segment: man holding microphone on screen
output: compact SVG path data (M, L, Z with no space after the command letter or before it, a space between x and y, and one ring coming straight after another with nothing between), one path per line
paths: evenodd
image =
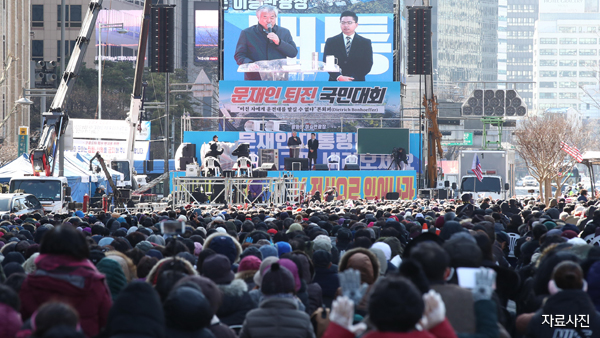
M269 5L263 5L256 10L258 24L243 30L240 35L236 48L234 57L238 65L263 60L271 60L282 59L288 57L296 57L298 51L290 33L286 28L281 27L276 24L277 20L278 11L276 7ZM246 72L244 76L245 80L261 80L260 73Z

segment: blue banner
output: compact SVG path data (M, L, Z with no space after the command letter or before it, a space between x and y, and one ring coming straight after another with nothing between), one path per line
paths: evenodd
M184 135L184 142L195 143L197 151L196 157L200 158L200 149L202 144L211 141L214 135L218 135L221 142L240 142L249 143L251 153L257 153L259 149L277 149L279 153L279 161L278 166L280 170L284 170L284 158L289 156L289 150L287 146L287 140L291 136L291 132L242 132L186 131ZM332 155L338 155L343 164L346 157L350 155L356 155L356 133L335 133L317 132L316 137L319 142L319 148L317 152L317 163L328 163L327 158ZM392 159L391 155L363 155L359 157L360 170L388 170L392 163ZM420 171L420 159L419 134L410 134L410 146L406 170ZM298 137L302 140L302 144L306 145L311 136L309 132L299 132ZM307 158L309 150L305 148L300 150L300 157Z

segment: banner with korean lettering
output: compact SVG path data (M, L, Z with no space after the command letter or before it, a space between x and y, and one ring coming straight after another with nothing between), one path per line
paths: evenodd
M294 174L294 180L305 183L306 191L312 196L317 190L322 193L331 187L335 187L338 195L336 200L377 199L385 199L387 192L398 192L401 200L412 200L416 198L416 171L334 171L324 172L296 171ZM271 171L267 173L269 177L279 177L280 173Z
M82 153L86 153L93 156L98 152L106 159L110 159L123 160L127 159L127 152L126 154L127 145L127 141L105 140L99 140L79 139L73 138L73 148L64 150L67 152ZM149 141L137 141L134 150L134 160L146 160L148 156L149 146Z
M400 83L396 82L381 83L375 82L283 82L268 81L260 82L237 81L221 81L219 85L220 108L222 113L226 111L230 116L242 117L250 114L255 117L261 114L272 117L292 113L301 114L321 114L314 116L325 117L330 116L338 120L342 114L386 114L390 116L396 116L400 108Z
M255 11L263 4L275 6L279 12L273 31L277 33L277 29L281 27L288 31L297 49L297 54L293 58L308 61L312 60L312 53L317 52L319 61L323 61L324 52L327 39L339 35L342 31L340 14L345 11L352 11L356 13L358 18L355 33L362 37L369 39L372 51L372 68L366 77L366 81L393 81L394 9L392 0L343 0L335 1L313 0L224 0L224 8L223 71L225 80L244 80L244 73L237 73L238 65L235 55L238 44L246 40L239 39L243 30L260 24ZM273 55L266 56L260 53L254 53L250 58L254 61L273 59ZM325 81L329 78L329 73L318 73L316 81Z
M201 159L200 152L201 145L210 141L215 134L221 142L241 142L249 144L251 153L258 154L258 149L277 149L279 153L279 161L278 166L279 170L284 170L284 158L289 156L289 149L286 142L292 134L288 132L225 132L203 131L185 131L184 136L184 142L196 144L197 153L196 157ZM316 138L319 142L319 147L317 151L317 163L328 163L327 158L332 155L338 155L342 162L341 169L343 169L343 162L348 155L356 155L356 133L338 133L316 132ZM392 159L391 155L360 155L359 162L361 170L387 170L392 167ZM410 134L410 147L408 156L406 170L420 171L420 159L419 134ZM311 137L311 132L298 132L297 135L305 146ZM305 147L300 150L299 157L308 158L308 151Z

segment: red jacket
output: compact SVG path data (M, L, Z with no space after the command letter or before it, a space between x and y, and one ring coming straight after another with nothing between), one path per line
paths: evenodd
M89 260L78 261L68 256L43 254L35 260L36 271L27 276L20 290L21 312L23 319L30 318L39 306L50 300L58 300L68 303L78 311L82 329L87 337L92 337L97 335L102 327L106 325L108 313L112 303L110 292L106 284L104 275L99 272Z
M416 331L416 330L404 333L398 332L387 332L371 331L366 334L361 338L457 338L456 334L446 318L444 321L428 331ZM322 338L355 338L354 334L344 328L331 321L328 327Z

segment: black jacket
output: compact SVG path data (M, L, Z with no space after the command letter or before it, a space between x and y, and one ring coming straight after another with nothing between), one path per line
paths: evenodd
M313 281L321 286L322 291L323 301L327 307L331 307L332 303L336 296L336 292L340 285L338 275L338 266L332 264L330 268L315 267L315 275Z
M598 337L600 334L600 315L596 310L587 293L581 290L564 290L553 295L548 298L542 309L538 310L532 318L528 326L527 337L535 338L540 337L577 337L581 333L586 337ZM578 323L577 327L571 323L567 324L568 318L573 319L575 315L579 319L581 315L590 317L585 324L590 327L581 327L581 323ZM564 322L565 326L556 326L556 315L560 315L564 316ZM552 314L552 326L546 323L542 324L545 318L549 321ZM549 315L544 318L543 315Z
M209 141L210 151L205 154L205 157L213 157L218 158L218 156L222 154L224 151L223 149L219 149L218 143L213 141L211 141L210 143Z
M338 64L341 69L341 73L330 73L329 81L336 81L338 76L341 75L353 77L355 81L365 81L365 77L371 70L373 63L373 53L371 44L371 40L365 38L357 34L354 35L351 46L350 51L348 56L346 55L345 38L342 32L340 34L327 39L324 50L323 57L325 63L327 55L333 55L338 60Z
M302 143L301 139L297 136L295 137L290 137L287 142L287 146L293 146L302 145Z
M232 281L230 285L218 285L219 288L223 293L222 303L217 312L217 316L223 324L230 326L233 325L241 325L244 321L246 314L257 306L253 299L250 296L248 292L246 283L243 280L237 279Z
M309 150L313 150L313 152L308 151L308 158L317 158L317 153L319 146L319 141L316 139L309 139L307 144Z
M267 33L261 25L256 25L245 29L240 33L234 57L238 65L249 63L262 60L270 60L283 59L287 57L296 57L298 51L289 31L282 27L275 25L272 29L275 34L277 34L280 40L280 44L276 45L266 37ZM261 80L260 73L244 73L245 80Z
M296 338L315 338L314 330L309 317L306 313L298 310L296 300L289 298L269 297L262 301L259 308L248 313L239 337L244 338L258 337L263 338L277 337Z

